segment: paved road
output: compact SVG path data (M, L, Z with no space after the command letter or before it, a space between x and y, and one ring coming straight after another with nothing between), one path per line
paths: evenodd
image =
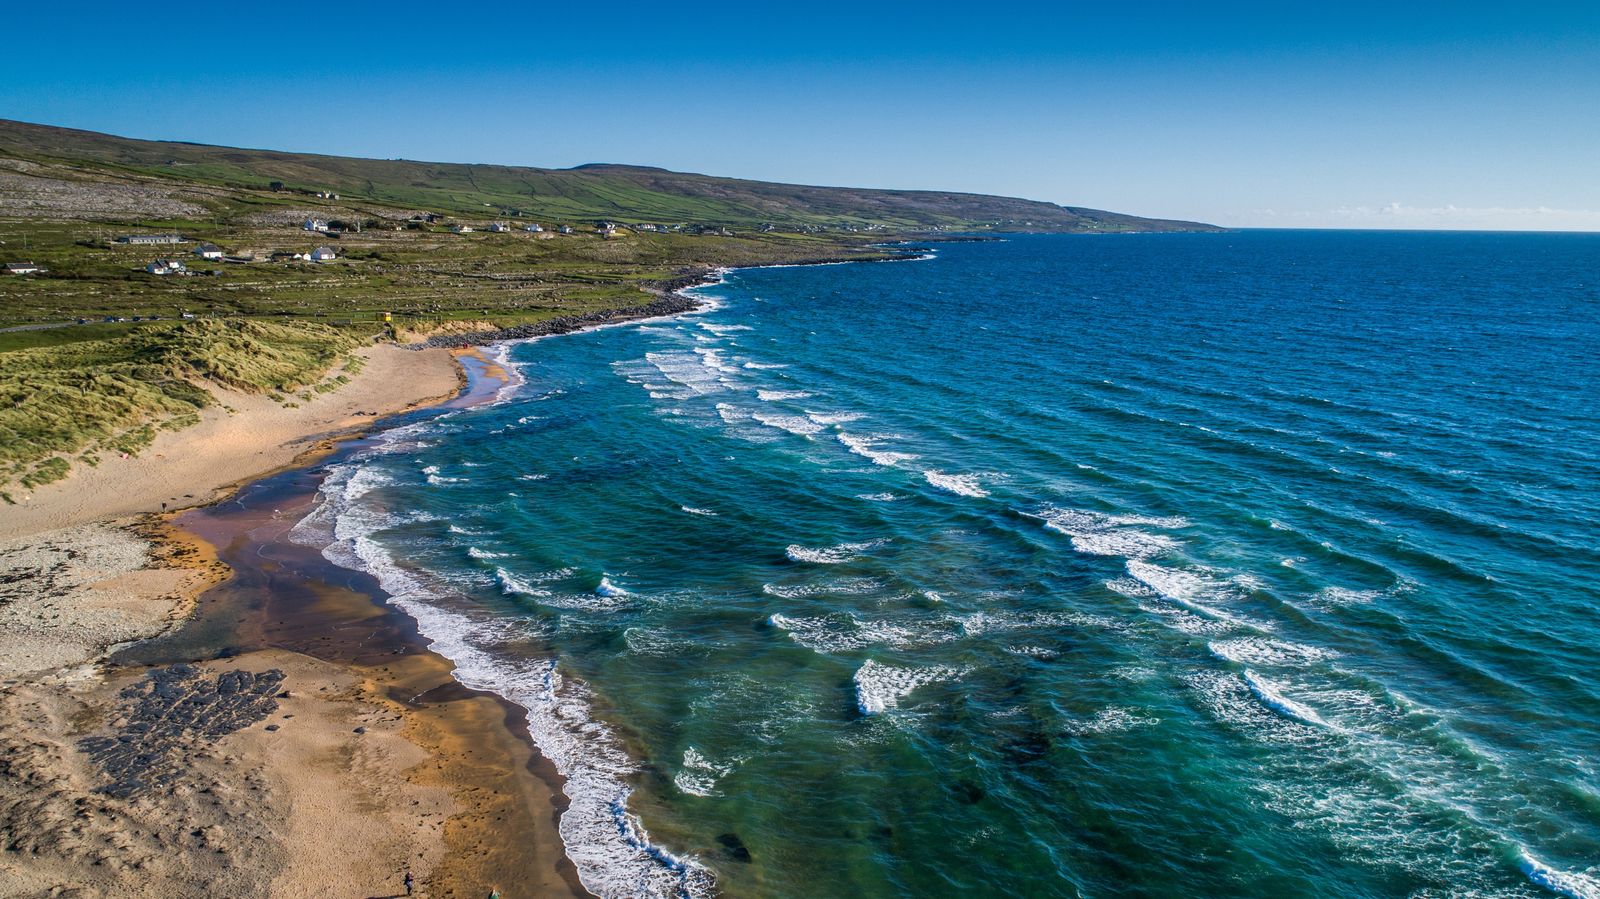
M75 325L75 322L59 322L55 323L44 323L5 327L0 329L0 333L50 329Z

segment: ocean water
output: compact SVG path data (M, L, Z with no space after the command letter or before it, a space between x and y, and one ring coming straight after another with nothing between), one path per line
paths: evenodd
M703 313L497 348L519 377L494 403L408 425L329 474L320 508L296 530L338 562L372 571L470 685L500 692L527 708L535 740L568 780L561 833L584 884L599 896L1545 896L1600 898L1600 235L1248 232L1216 235L1046 236L942 245L924 261L743 270L706 289Z

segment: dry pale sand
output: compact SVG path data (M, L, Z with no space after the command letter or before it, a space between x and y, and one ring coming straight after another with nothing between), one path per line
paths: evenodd
M207 504L231 487L292 463L297 457L336 436L368 426L375 418L456 395L463 383L459 368L447 349L409 350L383 344L360 351L366 365L347 385L289 408L264 396L216 390L218 404L203 411L199 425L165 433L135 458L104 457L96 468L79 464L65 480L12 496L18 504L0 508L0 540L148 513Z

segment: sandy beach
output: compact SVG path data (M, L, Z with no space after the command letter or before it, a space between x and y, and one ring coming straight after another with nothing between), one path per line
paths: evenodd
M418 351L386 346L364 350L365 366L348 386L292 409L258 396L223 395L198 426L164 435L138 458L112 459L20 498L0 524L0 896L404 896L402 877L409 870L423 896L583 896L554 829L562 802L552 770L537 757L510 706L455 684L448 661L427 651L405 617L379 604L372 590L352 589L313 549L291 545L285 536L313 499L316 478L296 468L387 415L462 396L463 367L444 349ZM475 389L462 402L491 393L505 372L474 355ZM251 481L251 495L204 509Z
M208 504L240 483L289 464L333 438L370 426L374 419L455 396L464 381L449 352L439 349L410 350L382 344L358 352L364 363L362 370L340 389L289 406L264 396L211 388L217 402L202 412L197 426L160 433L153 445L135 457L106 456L96 467L77 465L67 479L13 495L17 504L5 507L0 519L0 540L73 526Z

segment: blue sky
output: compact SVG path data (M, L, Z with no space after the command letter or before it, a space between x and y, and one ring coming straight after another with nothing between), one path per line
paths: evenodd
M1267 3L847 4L546 3L227 4L154 8L139 4L30 4L7 12L6 29L22 36L0 52L0 116L142 137L353 155L553 166L609 161L789 182L976 191L1237 226L1600 229L1600 3L1322 4Z

